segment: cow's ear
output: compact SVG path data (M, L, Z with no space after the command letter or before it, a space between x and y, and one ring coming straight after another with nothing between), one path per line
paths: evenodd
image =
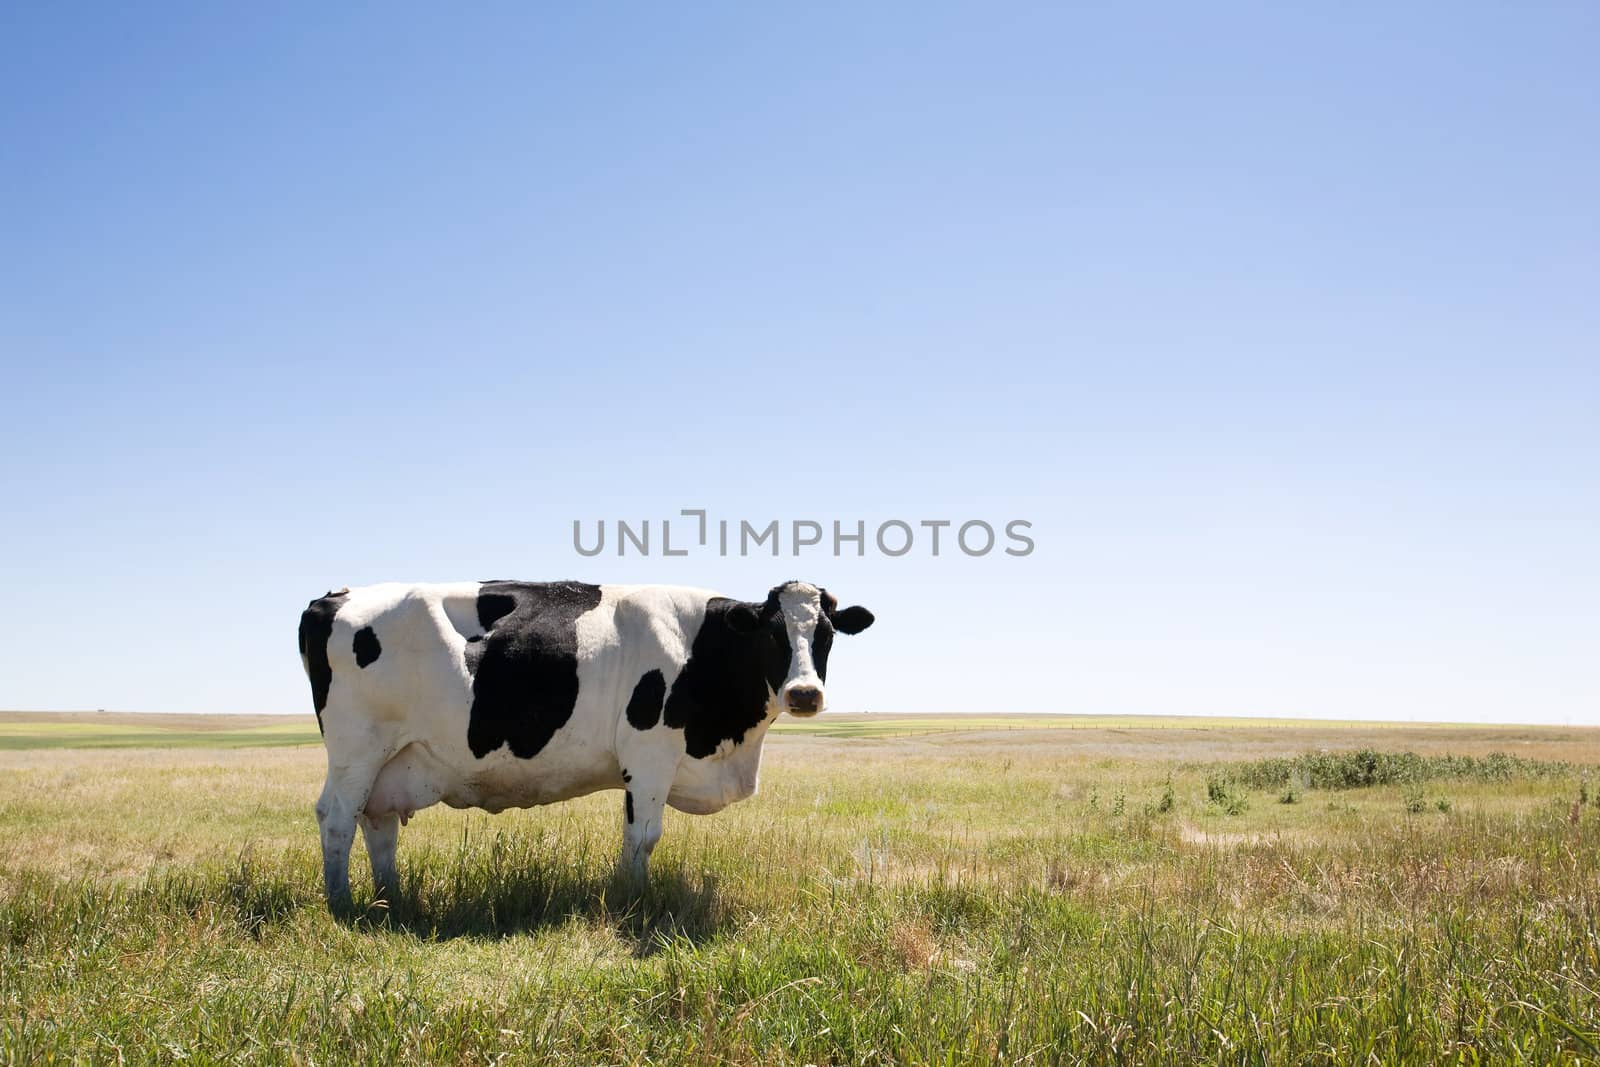
M730 629L737 633L750 633L759 627L761 623L760 613L761 605L742 602L736 602L729 607L724 616L726 624Z
M831 620L836 631L849 635L860 633L872 625L875 620L874 615L867 609L861 606L852 606L832 613Z

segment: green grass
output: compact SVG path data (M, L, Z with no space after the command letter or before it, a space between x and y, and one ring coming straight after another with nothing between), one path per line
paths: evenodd
M74 723L44 728L0 722L0 751L60 748L229 748L320 744L320 737L314 723L308 730L304 723L297 721L279 728L274 727L196 732L167 729L147 730L125 727L109 727L98 729Z
M391 909L373 903L357 875L358 919L339 923L322 906L312 807L320 776L320 748L37 750L0 754L0 1061L379 1063L882 1063L1067 1062L1190 1063L1579 1063L1600 1057L1600 807L1577 802L1600 747L1587 733L1535 732L1512 739L1556 767L1428 777L1420 811L1413 777L1336 789L1300 783L1295 804L1278 804L1284 785L1254 786L1239 769L1318 750L1326 733L1262 728L1152 736L1131 754L1121 725L1106 729L864 738L781 735L770 744L760 795L711 818L671 814L648 889L633 895L609 877L620 833L617 793L500 817L431 809L401 834L402 896ZM1353 752L1395 741L1400 760L1432 760L1450 746L1483 762L1503 734L1417 730L1344 734Z

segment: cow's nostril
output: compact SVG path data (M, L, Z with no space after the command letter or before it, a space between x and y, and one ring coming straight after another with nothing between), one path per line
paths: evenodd
M789 706L800 710L815 711L820 707L822 700L822 691L814 686L794 686L789 689L786 695Z

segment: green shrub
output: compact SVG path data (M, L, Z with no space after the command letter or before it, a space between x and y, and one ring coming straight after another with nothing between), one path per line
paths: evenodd
M1418 814L1426 811L1427 807L1424 791L1420 785L1414 784L1406 788L1403 794L1405 810L1412 814Z
M1248 797L1247 792L1230 779L1222 776L1208 776L1207 783L1208 803L1229 815L1240 815L1248 808Z
M1574 773L1573 763L1533 760L1496 752L1483 757L1443 755L1426 756L1411 752L1389 753L1366 749L1340 753L1307 753L1293 757L1277 757L1225 766L1220 773L1251 789L1280 790L1293 781L1314 789L1348 789L1374 786L1418 783L1439 779L1503 782L1515 779L1542 779Z

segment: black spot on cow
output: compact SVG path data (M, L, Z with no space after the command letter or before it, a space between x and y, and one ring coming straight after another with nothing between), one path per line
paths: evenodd
M768 614L755 605L716 596L707 603L705 619L694 640L689 658L673 685L663 708L666 726L684 730L687 754L697 759L712 755L723 741L741 742L745 733L765 720L770 691L779 690L787 677L792 653L781 613ZM754 618L752 626L742 622L729 626L729 614Z
M825 615L816 624L812 645L812 658L819 678L824 682L827 677L827 663L834 639L834 629Z
M359 668L365 668L378 659L381 653L381 645L373 629L369 626L358 630L353 636L352 649Z
M489 591L491 586L496 587L514 586L521 585L532 586L536 583L490 582L482 585L476 604L476 611L480 625L486 630L491 629L497 621L515 610L517 603L515 596L508 592L496 591ZM556 583L560 584L577 584L575 583Z
M652 669L641 676L626 707L626 719L634 729L642 731L651 729L659 721L666 690L664 676L660 670Z
M312 600L302 614L298 630L298 646L305 663L312 690L313 702L320 733L323 729L321 714L327 703L332 677L327 648L334 619L348 592L347 588Z
M626 783L631 783L631 774L625 770L622 773L622 780Z
M468 745L478 759L506 744L519 759L535 757L571 716L578 696L576 621L601 602L599 586L576 582L534 583L500 581L483 583L476 604L478 619L487 631L482 641L468 644L465 664L473 676L473 700L468 728Z
M631 791L625 791L625 814L627 823L631 825L634 821L634 809Z

